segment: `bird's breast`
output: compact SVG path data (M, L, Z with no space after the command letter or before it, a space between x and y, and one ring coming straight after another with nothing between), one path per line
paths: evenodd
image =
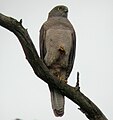
M45 40L46 47L47 49L58 50L59 50L59 49L63 51L64 48L66 54L68 54L70 51L70 49L72 45L72 40L71 31L70 30L60 29L48 29L46 33L46 42Z
M47 51L46 55L44 61L45 59L45 64L46 62L47 66L51 66L52 64L59 65L63 67L64 67L68 66L68 62L70 53L72 46L72 39L71 32L70 30L60 29L48 29L46 32L45 46Z

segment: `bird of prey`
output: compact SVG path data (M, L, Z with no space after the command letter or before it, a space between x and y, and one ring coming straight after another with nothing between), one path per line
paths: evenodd
M68 13L68 9L66 6L60 5L55 7L49 12L47 21L43 24L40 30L40 56L43 61L50 71L52 75L57 77L60 80L68 81L67 80L72 70L74 62L75 55L76 41L76 37L74 29L67 17ZM64 114L64 96L57 90L53 88L51 87L53 86L49 86L51 97L52 108L56 117L61 116Z

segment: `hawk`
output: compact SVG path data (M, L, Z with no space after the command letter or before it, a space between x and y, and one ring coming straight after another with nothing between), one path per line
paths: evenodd
M60 80L68 81L67 80L72 70L74 62L75 55L76 41L76 37L74 29L67 17L68 13L68 9L66 6L60 5L55 7L49 12L47 21L43 24L40 30L40 56L43 61L48 68L50 72ZM49 86L51 96L51 100L52 108L56 117L61 116L64 114L64 102L65 104L64 96L57 90Z

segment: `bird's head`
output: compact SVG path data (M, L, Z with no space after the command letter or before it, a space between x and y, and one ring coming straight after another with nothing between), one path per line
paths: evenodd
M66 6L60 5L55 7L49 12L49 16L47 17L66 17L67 19L68 9Z

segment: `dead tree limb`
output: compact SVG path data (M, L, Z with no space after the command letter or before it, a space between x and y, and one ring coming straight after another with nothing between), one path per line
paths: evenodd
M19 23L16 19L9 17L8 17L0 13L0 25L5 28L14 33L17 37L19 41L20 42L26 57L26 58L30 64L34 71L36 75L40 78L45 82L50 85L51 85L55 88L61 91L61 93L78 105L80 107L79 110L84 113L89 120L107 120L107 119L98 107L88 98L80 91L79 82L79 72L77 76L78 76L76 87L73 87L57 79L56 77L52 76L48 69L39 57L34 45L27 31L22 25L22 20L19 21Z

